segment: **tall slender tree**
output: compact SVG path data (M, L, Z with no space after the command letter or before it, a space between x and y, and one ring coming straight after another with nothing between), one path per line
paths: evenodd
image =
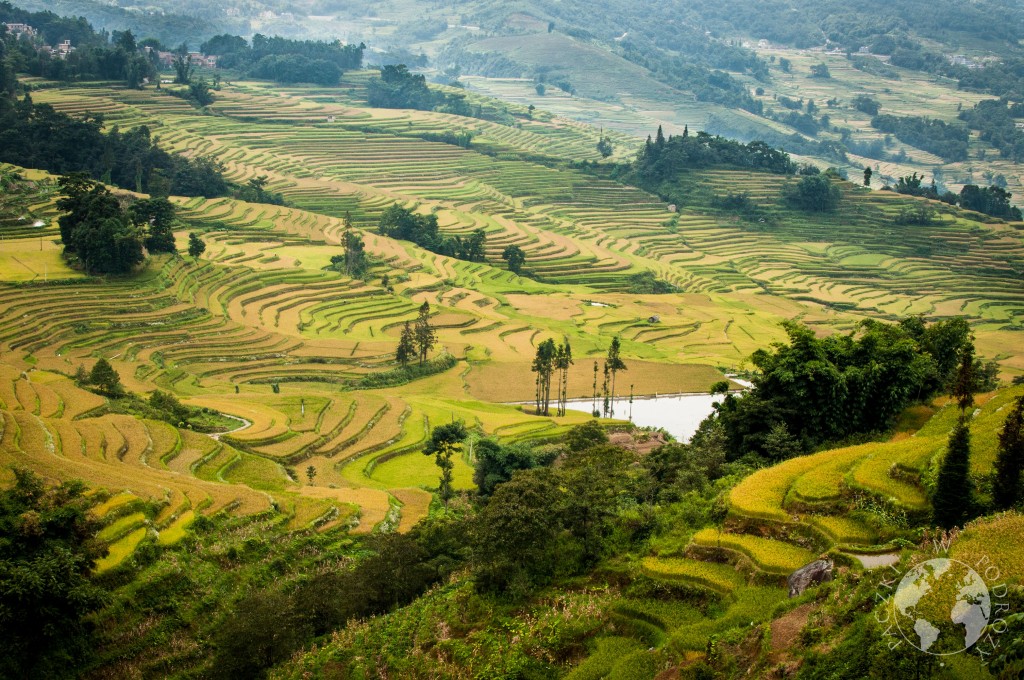
M961 415L965 417L967 409L974 405L973 391L977 380L974 356L974 346L972 341L967 341L960 353L960 360L951 390L951 396L955 399L961 411Z
M415 323L414 332L415 342L418 353L420 366L426 361L429 351L433 348L436 343L436 334L429 321L430 311L430 307L428 302L425 300L419 309L419 315Z
M621 344L619 339L616 335L613 339L608 351L606 362L606 366L607 370L610 374L611 399L614 400L616 392L615 387L616 373L621 370L627 370L627 367L621 358Z
M453 478L453 472L454 464L452 460L453 455L462 450L462 442L467 438L467 430L461 421L454 422L433 428L430 440L422 451L426 455L434 455L436 465L441 469L441 475L439 480L438 495L444 503L447 510L450 499L454 497Z
M999 447L995 464L995 473L993 483L993 500L999 509L1009 509L1017 505L1021 499L1021 478L1024 467L1024 397L1018 397L1006 418L1002 429L999 434Z
M949 438L948 448L938 474L933 502L933 515L935 524L945 529L961 526L971 518L974 505L974 488L970 473L970 434L966 417L961 415Z
M556 367L557 357L557 349L553 339L548 338L538 345L531 370L537 374L536 387L536 408L537 414L549 415L549 410L551 386L551 379Z
M568 372L571 365L573 365L572 351L568 339L565 339L564 343L559 345L556 351L555 365L559 372L559 381L557 397L558 401L557 416L565 416L567 408L567 394Z
M598 394L598 381L599 365L596 359L593 366L593 396L592 415L596 417L598 414L597 400Z

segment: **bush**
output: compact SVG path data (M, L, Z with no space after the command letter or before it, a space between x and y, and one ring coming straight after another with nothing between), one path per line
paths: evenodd
M793 207L810 212L828 212L833 211L838 207L841 197L840 189L828 177L821 175L810 175L803 177L798 183L786 185L783 190L784 200Z

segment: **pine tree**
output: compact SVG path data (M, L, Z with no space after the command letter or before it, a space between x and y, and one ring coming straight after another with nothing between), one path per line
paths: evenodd
M417 356L416 341L415 335L410 321L406 321L402 330L398 347L396 351L396 361L405 369L409 362Z
M424 301L419 310L419 315L415 323L414 332L414 339L419 358L420 366L425 362L429 352L436 343L436 334L429 322L430 308L428 301Z
M976 373L973 342L968 341L960 352L960 361L950 394L957 402L963 416L974 403L973 393L976 382Z
M1017 505L1021 499L1021 478L1024 465L1024 397L1018 397L1013 408L1007 416L999 436L999 447L995 467L995 473L993 483L993 499L997 508L1002 510L1009 509Z
M105 358L100 358L93 367L89 376L89 383L96 386L102 391L113 396L118 396L122 394L123 390L118 373Z
M947 451L939 471L933 501L933 518L936 525L945 529L961 526L970 519L974 505L974 491L973 482L970 476L970 435L966 417L961 416L950 435Z

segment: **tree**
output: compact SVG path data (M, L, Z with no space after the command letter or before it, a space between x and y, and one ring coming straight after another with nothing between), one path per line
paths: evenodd
M557 571L560 559L555 547L560 528L557 507L561 493L550 470L517 471L508 482L498 485L488 502L475 518L471 535L476 588L481 591L502 593L518 599L526 596L536 588L549 583Z
M514 244L506 247L502 253L502 257L507 263L509 270L516 274L520 274L523 266L526 261L526 254L519 246Z
M960 360L951 390L951 396L956 400L962 416L966 415L966 410L975 404L973 395L977 378L973 342L968 342L962 349L960 353Z
M1024 467L1024 397L1018 397L1006 418L998 437L999 445L994 469L993 490L993 498L996 508L1003 510L1015 507L1021 501L1021 478Z
M118 373L105 358L100 358L94 365L89 375L89 383L96 386L103 392L112 396L119 396L123 394L123 390Z
M812 78L830 78L830 72L826 64L815 64L810 67L810 73Z
M189 83L188 98L194 102L198 107L205 107L211 105L215 99L210 87L205 78L200 78Z
M58 181L63 197L57 201L57 207L65 213L58 218L65 255L72 255L82 262L87 272L95 274L121 274L129 272L143 260L143 231L121 207L119 200L102 185L82 174L61 177Z
M96 645L91 639L92 627L85 617L102 606L103 592L88 580L97 559L107 551L95 537L99 527L98 522L89 512L91 502L81 482L68 482L48 488L41 479L30 471L14 468L14 486L0 491L0 593L0 666L0 676L12 678L76 678Z
M871 184L871 180L873 173L872 169L869 167L865 167L863 174L863 185L869 188Z
M191 83L195 70L195 67L186 49L180 49L173 59L172 66L175 72L175 83L187 85Z
M193 232L189 234L188 254L194 259L196 259L204 253L206 249L206 244L196 233Z
M580 425L574 426L566 435L565 440L565 444L569 451L574 452L581 452L593 447L600 446L607 444L609 440L608 436L603 427L595 420L590 420Z
M423 450L424 455L434 455L436 465L440 468L441 472L438 489L438 495L444 503L446 510L450 500L454 495L454 489L452 485L454 464L452 458L454 453L461 451L462 443L466 438L467 434L464 424L459 420L451 423L435 427L432 431L431 438Z
M602 135L597 143L596 148L604 159L611 156L613 152L613 146L610 138Z
M535 382L536 386L535 402L537 415L549 415L549 409L551 385L551 378L555 368L557 349L553 340L549 338L539 344L530 370L537 374Z
M436 343L436 334L429 321L430 311L430 307L428 302L425 300L419 309L419 314L416 320L414 330L414 339L419 359L420 366L424 363L430 351Z
M417 356L416 341L415 333L410 322L406 321L403 326L398 346L396 350L396 361L405 369L411 360Z
M525 443L501 444L494 438L486 438L478 441L475 448L474 482L481 497L490 496L497 486L508 481L516 471L534 468L543 463L534 454L529 445Z
M365 275L368 266L363 239L352 228L350 219L346 213L345 223L346 227L343 235L344 261L345 273L352 278L361 278Z
M970 473L970 434L966 417L961 415L950 436L946 454L942 462L937 478L933 502L933 520L936 525L945 529L961 526L971 518L974 506L974 488Z
M540 96L544 96L546 92L546 87L544 83L537 83L535 87L536 94Z
M612 341L608 351L605 364L611 378L611 397L613 401L616 393L615 387L616 373L621 370L627 370L627 367L620 355L621 344L617 335Z
M309 485L312 485L317 474L317 470L313 465L309 465L306 469L306 475Z
M572 349L567 338L563 344L558 345L555 355L554 366L559 372L559 383L557 393L557 401L558 405L556 414L559 416L565 416L567 408L567 396L568 374L569 369L574 363L572 356Z
M150 253L176 253L176 246L174 236L173 227L176 210L173 204L165 198L152 198L135 201L129 208L129 214L135 224L145 227L148 233L144 243Z

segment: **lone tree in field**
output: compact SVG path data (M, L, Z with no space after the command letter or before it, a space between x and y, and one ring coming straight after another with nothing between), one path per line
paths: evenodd
M416 341L415 333L410 322L405 321L396 352L396 361L404 368L408 367L409 362L417 356Z
M606 359L606 367L610 375L611 384L611 397L614 401L616 391L615 386L616 375L619 370L627 370L627 366L620 357L621 344L619 339L616 335L613 339L608 351Z
M419 309L419 315L415 323L414 332L414 338L420 365L426 361L429 351L433 348L436 343L436 334L429 321L430 311L430 307L428 302L425 300Z
M364 241L352 227L350 215L346 212L344 221L345 229L343 236L343 245L344 249L343 260L345 274L353 278L362 278L365 274L368 267Z
M518 245L509 245L503 250L502 257L506 262L510 271L516 274L520 274L523 266L526 261L526 254Z
M93 367L89 375L89 383L98 387L100 391L112 396L118 396L123 394L123 388L120 381L119 375L106 359L100 358Z
M452 485L454 464L452 458L454 453L461 451L462 443L467 438L467 432L464 425L461 421L457 421L436 427L432 431L431 438L423 451L424 455L435 455L435 463L441 470L438 489L438 495L444 503L446 511L450 500L454 495L454 489Z
M863 182L864 186L870 187L871 183L871 180L873 173L872 169L869 167L864 168L863 177L864 177Z
M997 508L1004 510L1017 506L1021 499L1021 478L1024 467L1024 397L1018 397L1004 422L1003 428L999 434L999 447L995 467L995 474L993 482L993 499Z
M194 259L196 259L204 253L206 249L206 243L195 233L193 232L189 234L188 254Z
M317 474L317 470L313 465L309 465L306 469L306 475L308 480L308 484L312 485Z
M536 381L536 414L541 415L549 415L549 409L551 385L551 378L556 366L557 349L553 340L549 338L540 343L537 348L531 370L537 374Z

